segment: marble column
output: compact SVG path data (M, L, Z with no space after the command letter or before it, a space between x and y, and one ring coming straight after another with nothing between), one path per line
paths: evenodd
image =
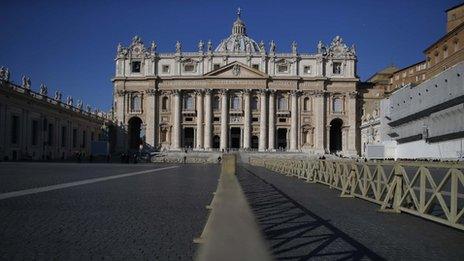
M244 93L244 115L243 120L244 126L243 131L244 129L243 136L243 148L245 149L249 149L250 147L250 142L251 122L251 117L250 98L250 94L251 90L245 88Z
M171 149L176 150L180 150L181 132L181 97L180 99L181 94L179 90L174 90L172 95L174 102L174 109L172 113L173 123L172 133L171 138Z
M267 96L267 91L268 90L264 89L260 91L260 130L259 141L259 145L258 147L259 151L265 151L267 148L266 144L267 142L267 100L266 102Z
M146 90L147 103L146 120L146 143L150 146L154 148L156 148L157 144L156 139L157 133L156 133L158 125L156 123L156 111L157 113L156 106L156 89L150 89Z
M348 99L348 109L347 113L349 117L349 121L344 124L349 125L348 135L346 144L348 145L347 150L348 148L348 153L352 156L358 155L358 146L357 148L358 141L357 141L359 137L356 132L357 132L356 127L356 106L357 94L356 92L352 92L347 95Z
M196 141L196 148L198 149L202 149L204 148L203 143L204 139L203 122L204 110L203 105L203 92L202 90L198 90L197 92L196 90L196 95L197 103L196 101L197 111L197 120Z
M275 149L275 91L271 89L269 96L269 125L268 123L269 130L268 141L269 139L268 145L268 149L272 151L273 150Z
M212 90L210 89L206 89L205 92L204 102L205 102L204 114L205 120L204 118L205 123L204 128L204 147L206 150L210 150L212 146L211 147L212 133L212 109L211 96Z
M291 94L291 121L290 150L295 152L298 148L297 144L298 138L298 108L297 104L298 100L298 92L294 90Z
M119 151L126 151L128 147L127 144L127 131L125 122L126 108L126 96L127 92L124 90L118 90L116 94L116 103L117 101L116 107L116 111L117 127L118 125L117 132L117 139L116 150Z
M325 111L326 108L325 103L325 94L322 92L318 92L320 93L315 93L314 97L313 95L314 104L313 109L314 107L315 121L315 134L314 132L315 137L314 142L315 150L319 153L325 153L325 150L326 152L324 140L327 140L329 137L325 135L325 128L326 124L325 119L326 112Z
M221 133L220 142L220 149L223 150L227 149L228 145L228 94L226 89L225 89L221 91Z

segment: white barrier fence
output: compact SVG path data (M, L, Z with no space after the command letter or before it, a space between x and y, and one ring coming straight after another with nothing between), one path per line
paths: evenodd
M434 166L429 164L362 163L351 161L307 160L289 160L250 158L250 164L264 167L275 172L305 180L308 182L324 184L341 191L340 197L357 197L380 205L380 210L387 212L404 212L437 222L459 229L464 231L464 175L461 167Z

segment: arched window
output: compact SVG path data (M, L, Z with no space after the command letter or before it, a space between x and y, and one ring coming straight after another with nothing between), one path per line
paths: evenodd
M194 108L193 97L189 95L188 95L184 97L184 110L193 110Z
M257 97L253 97L251 101L251 110L258 110L258 99Z
M141 100L140 96L136 95L132 97L131 104L131 111L137 112L141 111Z
M342 112L343 110L343 103L342 98L341 98L338 97L333 99L333 112Z
M278 110L282 111L283 110L288 110L288 105L287 98L283 96L279 96L278 99Z
M305 97L303 103L303 110L306 111L310 111L311 109L310 99L309 97Z
M220 108L220 98L218 96L214 96L213 101L213 110L219 110Z
M162 98L162 110L168 110L168 96L167 98L166 96Z
M238 96L234 95L231 100L231 109L235 110L239 110L240 108L240 98Z

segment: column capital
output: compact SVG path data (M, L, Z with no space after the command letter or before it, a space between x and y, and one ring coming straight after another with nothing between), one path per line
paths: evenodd
M290 93L292 96L296 96L296 97L300 95L301 93L301 91L299 90L291 90Z
M179 95L183 92L181 90L175 89L176 90L171 90L171 94L175 96L181 96Z
M209 89L205 89L203 90L205 94L209 95L214 91L212 89L208 88Z
M221 95L227 95L229 91L229 89L220 89L219 92Z
M264 95L270 90L266 89L258 89L257 92L262 95Z
M327 92L323 90L316 90L315 92L314 90L314 95L317 97L323 97L325 96Z
M254 90L252 89L244 89L241 91L245 94L249 94Z
M193 92L198 96L200 96L204 94L205 92L206 91L202 89L198 89Z
M123 96L128 92L125 90L117 90L117 95L119 96Z
M149 88L151 89L148 89L144 92L148 95L151 96L155 96L158 92L158 90L153 88Z

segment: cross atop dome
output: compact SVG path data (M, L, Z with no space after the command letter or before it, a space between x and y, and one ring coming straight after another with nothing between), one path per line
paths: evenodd
M241 12L242 10L239 6L237 9L236 15L237 13L238 18L240 18Z

